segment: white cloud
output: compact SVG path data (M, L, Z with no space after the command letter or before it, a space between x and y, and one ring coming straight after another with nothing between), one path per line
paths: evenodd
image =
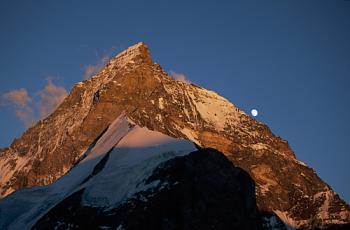
M47 83L44 88L36 93L39 99L35 102L26 89L23 88L19 89L12 90L4 94L0 98L0 106L13 106L16 116L24 125L26 129L31 126L38 120L46 117L55 110L68 94L67 90L63 87L55 85L51 78L47 78Z
M22 121L25 127L27 128L31 126L35 121L35 117L34 112L31 106L32 99L29 95L27 90L23 88L15 90L12 90L6 93L1 96L2 105L10 105L14 106L15 112L16 117L21 121Z
M169 72L172 77L177 81L183 82L188 84L192 82L183 74L179 73L178 73L174 71L170 70L172 71Z
M83 75L83 79L87 80L88 79L89 79L94 75L100 71L106 64L109 59L109 57L108 56L105 56L100 59L100 61L99 59L95 65L90 64L86 67Z
M53 112L64 99L68 94L67 90L64 87L58 86L53 83L51 78L49 78L46 85L43 89L38 92L39 98L40 96L39 104L39 108L40 118L44 118L46 117Z

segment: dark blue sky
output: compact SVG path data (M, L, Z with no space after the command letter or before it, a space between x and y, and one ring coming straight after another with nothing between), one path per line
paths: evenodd
M160 63L165 70L183 73L194 83L216 91L247 112L255 106L260 111L257 119L269 125L274 133L288 140L299 159L304 161L310 166L344 198L350 203L350 156L349 152L350 136L349 130L350 74L350 1L338 0L276 1L191 1L102 1L33 1L1 0L0 7L0 95L12 89L25 88L35 98L37 92L43 88L48 77L55 77L55 83L70 90L75 82L80 81L87 65L97 63L103 56L113 54L139 41L144 41L150 48L155 61ZM15 117L13 108L3 105L0 109L0 147L8 146L13 138L20 136L24 129L23 124Z

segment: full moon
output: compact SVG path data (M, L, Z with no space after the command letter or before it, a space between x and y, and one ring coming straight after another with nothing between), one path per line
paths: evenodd
M257 109L252 109L251 112L252 116L256 117L258 114L258 113Z

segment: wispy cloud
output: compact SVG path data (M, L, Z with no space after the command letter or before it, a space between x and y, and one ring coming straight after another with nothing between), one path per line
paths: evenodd
M169 71L170 75L177 81L183 82L188 84L192 82L183 74L179 73L178 73L174 71L170 70L172 71Z
M32 99L29 95L27 90L23 88L15 90L12 90L6 93L1 97L2 105L10 105L14 106L15 112L16 117L23 122L24 126L27 128L31 126L35 121L35 117L34 112L31 106Z
M96 64L91 64L87 65L84 71L83 78L84 80L89 79L94 75L100 71L106 64L109 59L109 56L103 56L102 58L98 60Z
M119 52L125 48L124 46L118 45L113 45L113 46L106 50L101 50L97 49L94 51L96 56L97 60L95 64L90 64L86 65L85 70L84 68L83 79L85 80L89 79L94 75L101 71L105 66L111 57L115 55L116 52Z
M3 97L7 102L10 102L17 106L22 107L28 106L28 105L32 100L30 96L29 95L27 90L23 88L19 89L10 91L4 94Z
M39 108L40 118L43 118L47 116L53 112L64 99L68 94L67 90L63 87L55 85L52 80L51 78L47 78L47 83L43 89L38 92L39 98L40 96L39 104Z
M26 89L24 88L12 90L4 94L0 98L0 105L5 106L10 106L14 107L16 117L24 124L25 128L32 126L38 119L41 119L46 117L53 112L64 99L68 94L67 90L63 87L55 85L53 82L52 78L48 78L46 84L43 89L34 94L38 97L32 98Z

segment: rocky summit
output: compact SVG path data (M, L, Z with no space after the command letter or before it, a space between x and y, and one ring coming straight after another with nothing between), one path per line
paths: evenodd
M56 111L27 130L7 148L0 150L0 228L20 229L27 226L37 228L44 226L56 227L70 222L72 227L91 214L119 229L138 229L131 217L154 228L171 229L185 228L192 229L205 229L203 223L222 229L227 226L243 229L254 229L250 224L266 228L291 228L304 229L347 228L350 223L350 207L324 182L318 177L315 171L297 159L288 142L273 134L267 126L253 119L220 95L191 83L174 80L157 64L153 62L147 46L142 42L130 47L110 60L102 70L90 79L77 83ZM232 165L241 169L218 168L206 162L211 161L226 165L223 161L207 155L207 161L198 157L199 153L208 154L206 149L218 150ZM180 198L181 212L176 208L172 214L163 208L165 200ZM61 209L71 205L77 218L71 221ZM222 208L212 212L199 208L209 204L218 205L217 201L222 202ZM193 192L202 199L193 201L192 209L188 206L192 199L180 194ZM158 186L179 182L181 189L173 187L165 192ZM158 140L178 140L170 144L158 144ZM215 201L207 195L216 193L220 194L220 199ZM220 191L209 189L205 182L214 184ZM253 186L255 197L250 197L249 186ZM236 176L243 171L247 172L245 179ZM204 171L214 175L205 181ZM113 217L125 225L113 225ZM187 147L180 148L179 140L185 141ZM232 222L228 222L227 216L239 218ZM122 190L126 179L131 183ZM162 224L156 221L162 213ZM175 202L171 200L168 205L175 207ZM141 215L148 215L150 219L142 219ZM201 150L194 154L194 146ZM234 186L223 186L231 181ZM245 194L247 198L235 199ZM250 223L241 223L242 218ZM206 216L204 220L200 220L199 216ZM154 144L148 147L149 140ZM215 213L222 215L221 220ZM185 171L179 175L180 169Z

